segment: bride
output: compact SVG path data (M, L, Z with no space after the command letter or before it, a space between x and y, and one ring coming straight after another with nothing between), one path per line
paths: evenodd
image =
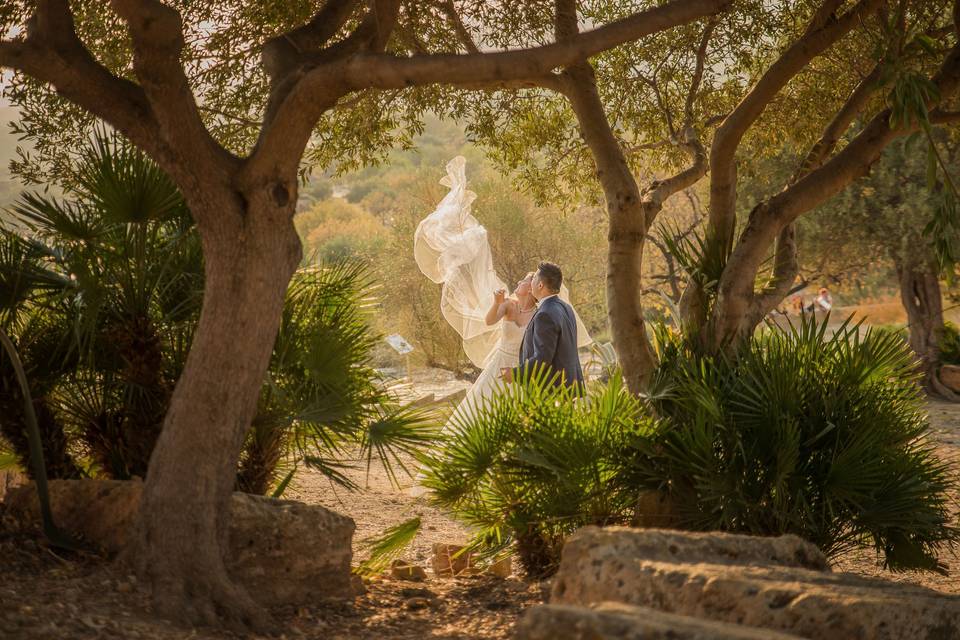
M419 268L428 278L441 285L441 313L461 337L466 355L482 371L445 426L444 431L469 414L497 389L500 369L517 366L524 330L535 312L535 302L530 289L532 271L518 281L512 295L507 296L505 285L495 272L486 230L470 212L477 194L466 189L465 159L458 155L446 164L447 176L440 182L451 189L434 211L419 224L414 237L414 255ZM578 347L587 346L593 341L577 315ZM561 298L569 300L565 286L560 293Z

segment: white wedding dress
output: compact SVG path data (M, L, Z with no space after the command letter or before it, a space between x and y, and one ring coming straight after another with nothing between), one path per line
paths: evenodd
M495 272L486 230L470 212L477 194L466 189L465 158L459 155L448 162L446 176L440 182L451 189L433 212L420 222L414 237L414 255L419 268L428 278L441 285L441 313L462 338L464 351L473 364L483 370L446 425L444 432L462 418L467 417L502 385L499 375L501 368L518 366L520 346L525 328L505 318L491 326L486 325L485 316L492 304L494 291L507 287ZM586 328L577 315L578 347L584 347L592 342ZM560 297L568 301L568 292L563 286Z

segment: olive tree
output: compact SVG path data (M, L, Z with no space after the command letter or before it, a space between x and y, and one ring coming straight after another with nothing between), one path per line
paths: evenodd
M735 2L719 14L565 67L534 80L537 86L522 101L495 95L477 103L474 129L505 165L521 169L521 177L546 197L582 187L587 171L594 171L609 213L608 302L612 335L630 389L642 391L656 363L644 329L640 272L644 246L666 199L705 177L710 182L706 232L680 305L687 332L707 349L728 348L744 340L793 287L799 268L792 222L866 173L887 144L927 123L956 122L960 115L949 108L960 84L960 47L957 43L957 4L950 19L948 3L940 0L814 0L801 2ZM786 139L807 150L778 193L754 205L745 219L737 216L738 167L745 157L777 153ZM554 12L557 40L574 37L582 18L598 19L618 9L619 3L600 3L579 18L573 1L556 0ZM916 117L903 117L905 104ZM528 146L536 145L542 153L531 154Z
M468 25L482 24L510 3L463 3L472 18L461 18L454 3L389 0L272 3L135 0L30 0L6 3L0 11L0 65L15 72L12 95L34 106L33 116L46 119L53 140L74 121L92 117L103 120L148 154L177 183L197 224L204 252L205 286L201 315L187 362L173 394L144 485L139 531L128 548L160 614L190 621L243 626L264 624L264 615L242 588L228 580L222 556L237 457L253 416L279 322L286 288L302 254L293 221L303 159L324 165L351 154L351 145L376 146L351 132L359 120L372 119L381 127L367 134L389 138L391 101L418 87L521 87L566 66L588 73L585 60L603 51L713 13L728 3L721 0L681 0L640 6L632 12L579 33L568 5L557 42L519 42L509 51L459 44L440 50L438 42L462 43ZM529 15L520 3L517 15Z

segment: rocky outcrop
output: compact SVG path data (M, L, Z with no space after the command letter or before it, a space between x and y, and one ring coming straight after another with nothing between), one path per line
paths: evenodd
M960 393L960 366L945 364L940 367L939 372L940 381L952 391Z
M605 603L589 607L581 607L566 605L545 605L532 608L518 623L516 634L517 640L764 640L799 640L797 636L710 620L706 620L668 613L654 609L616 603Z
M468 550L462 545L445 544L435 543L432 548L432 557L431 562L434 575L438 578L451 578L461 576L488 575L503 578L509 578L512 574L512 559L508 556L487 565L479 564L476 555Z
M28 481L27 476L16 468L8 468L6 469L0 469L0 502L4 501L7 493L24 484Z
M351 583L351 544L354 528L353 520L318 506L234 492L232 499L227 568L232 578L248 587L253 598L265 605L309 603L324 598L350 597L354 590ZM49 483L52 508L57 525L112 554L118 553L130 537L140 500L143 483L101 480L54 480ZM10 514L26 519L39 521L39 506L34 486L30 484L10 492L6 501Z
M960 599L923 588L829 571L824 556L814 546L794 536L766 538L715 533L691 533L675 531L587 527L570 537L564 548L561 564L553 584L551 603L570 605L583 616L583 624L598 624L596 610L584 608L600 603L613 602L655 609L666 613L776 631L805 638L875 640L960 638Z

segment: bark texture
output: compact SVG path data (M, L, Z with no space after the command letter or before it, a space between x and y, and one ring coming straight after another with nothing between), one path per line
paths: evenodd
M229 581L223 560L229 501L236 477L236 465L245 435L255 413L257 400L277 332L286 288L301 256L300 244L289 218L290 198L281 198L282 208L272 201L275 194L254 193L242 198L200 205L220 208L206 211L212 223L200 226L204 249L206 281L202 311L195 338L182 375L174 392L161 434L153 453L143 496L139 537L127 555L152 587L154 604L160 614L200 624L224 623L237 628L263 628L268 621L246 592ZM250 212L238 204L249 201Z
M942 299L938 273L935 265L912 262L905 262L897 265L901 299L907 314L910 347L918 357L924 378L924 383L928 391L951 400L959 399L956 394L940 382L938 369L940 365L940 346L944 325Z

